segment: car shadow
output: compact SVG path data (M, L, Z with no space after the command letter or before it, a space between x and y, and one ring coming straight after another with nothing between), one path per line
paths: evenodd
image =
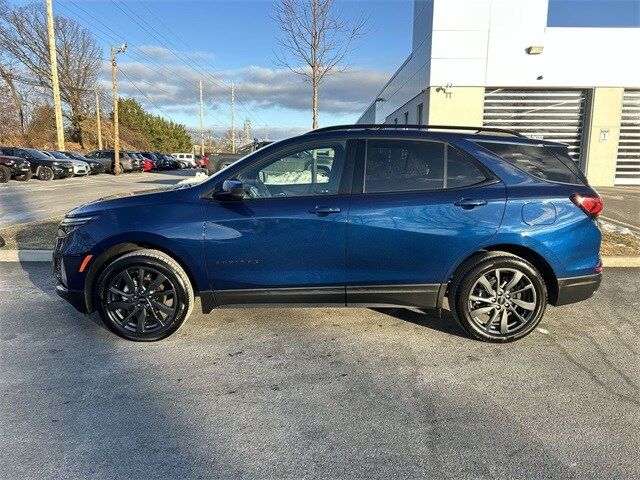
M377 312L388 315L403 321L409 322L419 326L428 328L448 334L468 339L472 338L457 322L449 310L443 309L436 309L421 311L404 308L397 308L393 307L385 308L377 307L370 309Z

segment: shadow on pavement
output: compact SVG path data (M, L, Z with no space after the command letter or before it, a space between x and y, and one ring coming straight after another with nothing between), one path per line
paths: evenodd
M423 312L404 308L371 308L373 310L419 326L428 328L448 334L468 339L472 338L457 323L450 311L443 309L439 312L437 309L427 310Z

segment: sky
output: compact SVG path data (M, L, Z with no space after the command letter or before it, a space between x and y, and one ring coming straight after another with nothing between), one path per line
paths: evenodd
M252 122L253 136L263 138L266 124L272 139L306 131L311 127L311 104L310 85L301 77L275 64L276 38L281 34L272 17L274 5L273 0L206 0L194 1L162 0L54 0L54 14L71 17L92 31L104 49L103 84L106 91L110 91L109 46L125 42L129 45L125 53L118 55L120 94L135 98L151 111L193 128L199 126L198 81L203 80L205 108L205 129L213 129L216 137L230 126L230 85L234 81L237 96L236 125L241 126L246 118ZM348 21L367 15L369 33L358 42L348 57L351 68L345 72L328 77L320 89L320 125L355 122L381 88L411 52L413 0L336 0L336 7ZM548 24L552 26L640 26L640 0L550 0Z

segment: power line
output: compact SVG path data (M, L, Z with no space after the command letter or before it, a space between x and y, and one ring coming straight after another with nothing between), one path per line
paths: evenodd
M195 68L184 59L184 55L180 55L178 47L165 37L160 34L156 35L155 33L148 30L145 26L140 24L140 22L146 24L149 28L154 29L154 26L150 25L145 19L141 17L127 5L121 1L123 7L130 11L138 20L135 19L124 10L121 7L116 1L111 0L111 3L115 6L131 20L137 24L157 41L169 52L180 61L199 75L210 76L213 82L215 82L222 86L229 88L231 88L221 80L211 74L206 72L199 64L193 61L195 65L200 67L203 70L198 70ZM258 121L244 105L242 105L248 115L252 117L256 122ZM168 48L165 42L167 42L175 48L178 52Z
M141 1L142 6L162 25L177 39L188 49L192 48L175 32L173 28L168 27L157 15L142 2ZM236 92L236 95L240 104L247 114L257 123L261 123L258 119L257 120L251 111L247 109L244 102ZM207 66L215 72L218 70L213 64L202 59L201 61L201 65ZM228 88L230 88L230 85L226 84L223 80L219 79L211 74L212 78L216 79L219 82ZM168 42L178 50L180 49L167 39Z
M125 38L118 34L116 38L111 32L106 32L100 27L85 18L80 18L77 12L74 12L65 5L61 4L64 8L78 19L92 27L92 29L97 30L101 32L112 40L106 39L92 30L93 34L107 44L111 44L114 40L117 43L122 42L126 42ZM144 67L151 71L151 69L145 62L145 60L154 63L161 69L166 70L166 66L161 63L155 58L145 53L134 45L128 45L135 51L131 53L139 60ZM71 0L68 1L86 15L102 25L102 21ZM188 83L192 83L192 79L188 79L176 72L171 72L177 77ZM215 113L208 109L208 113L213 117L216 122L222 123ZM230 115L223 111L218 112L230 119Z
M166 117L171 121L175 123L179 123L174 121L172 117L171 117L165 112L147 96L147 94L143 92L127 74L120 68L120 72L131 84L137 91L146 98L148 102L152 105Z

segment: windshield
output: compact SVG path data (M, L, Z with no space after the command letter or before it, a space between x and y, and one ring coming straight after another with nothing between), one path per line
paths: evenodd
M70 159L67 156L60 152L56 151L49 151L50 154L57 159L66 160Z
M36 159L41 160L51 160L51 157L48 156L40 151L33 149L25 149L25 151L29 153L30 156Z

